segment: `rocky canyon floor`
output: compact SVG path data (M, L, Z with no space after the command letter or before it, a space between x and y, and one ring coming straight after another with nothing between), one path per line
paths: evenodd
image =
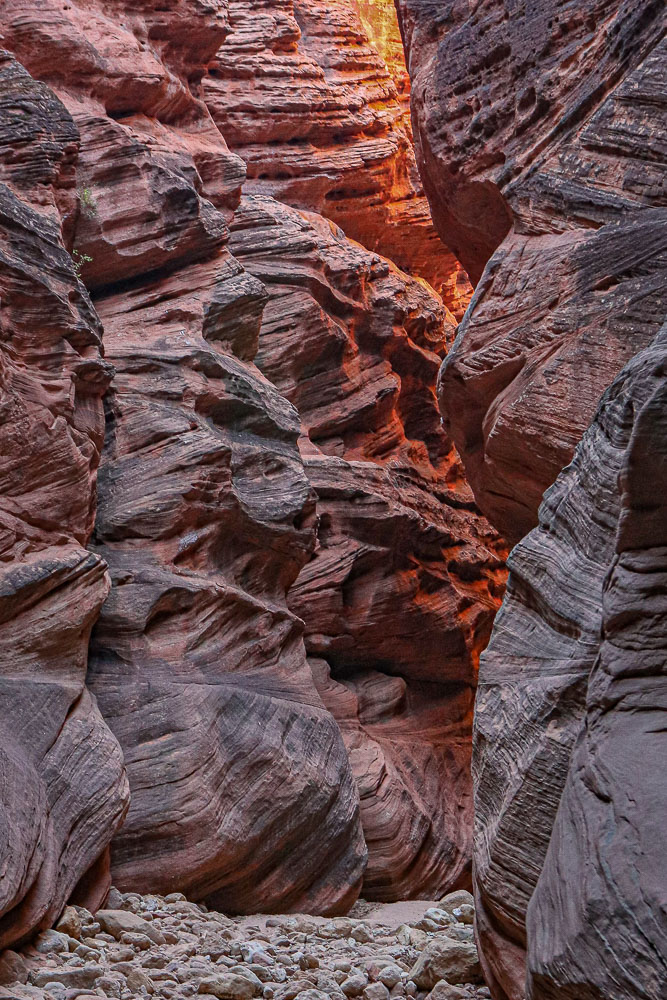
M386 904L358 901L347 916L332 918L296 914L230 917L187 900L180 892L165 896L121 893L112 888L107 904L94 915L82 907L69 905L53 930L42 932L21 952L6 951L0 963L0 978L8 984L0 988L0 1000L68 1000L105 997L121 1000L150 996L172 1000L194 996L230 1000L452 1000L459 998L488 998L491 994L482 983L473 933L474 906L471 895L463 890L452 892L439 901L409 901Z

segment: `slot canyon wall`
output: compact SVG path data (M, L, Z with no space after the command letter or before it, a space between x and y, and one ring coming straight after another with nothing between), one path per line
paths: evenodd
M225 910L344 912L359 895L379 900L431 895L469 884L474 853L478 943L493 1000L659 1000L665 979L664 869L659 850L666 814L659 762L665 710L665 315L664 12L653 0L397 2L410 79L405 77L388 0L70 0L6 0L0 11L0 294L1 506L0 949L52 924L68 898L96 907L113 881L122 889L183 893ZM516 545L503 609L505 547L495 529ZM473 747L473 706L481 657Z
M127 810L128 790L120 747L105 723L85 683L89 634L110 586L104 560L86 548L95 520L95 475L104 436L103 396L113 371L102 357L102 328L63 242L62 218L73 212L77 132L71 117L52 92L4 53L0 64L0 159L2 166L0 276L2 299L0 478L2 484L0 618L2 623L0 753L0 830L2 861L0 868L0 948L53 921L71 895L92 905L101 902L109 860L108 842Z
M67 898L99 906L112 879L121 889L179 891L227 910L344 912L361 892L380 901L442 892L470 882L472 807L470 768L472 713L477 667L505 586L504 545L477 508L437 409L436 373L471 292L464 271L435 234L421 190L396 84L370 42L353 3L89 2L7 0L0 13L0 195L2 199L2 546L3 712L0 727L0 948L22 941L57 918Z
M665 513L663 508L665 392L665 298L667 254L664 129L667 104L665 21L663 4L610 1L513 5L494 0L464 4L397 0L410 71L416 156L437 227L478 285L439 377L439 403L480 507L516 548L512 551L507 595L482 661L476 709L473 768L476 814L474 852L477 936L487 980L498 999L656 1000L664 994L667 934L665 869L656 851L667 808L662 768L667 690L665 675Z

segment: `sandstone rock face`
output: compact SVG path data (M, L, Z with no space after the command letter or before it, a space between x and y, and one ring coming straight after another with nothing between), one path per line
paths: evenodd
M439 376L439 394L447 426L458 445L478 503L510 541L517 540L533 527L542 494L568 462L604 388L627 360L648 343L664 317L664 284L667 261L667 213L662 209L649 209L598 229L534 237L511 235L495 254L477 290L472 309L461 325L457 341Z
M87 681L124 754L132 795L127 819L113 841L110 866L121 890L179 891L232 911L294 909L333 913L350 907L361 887L382 900L443 890L469 882L471 807L469 771L471 714L479 653L488 636L503 584L502 549L494 532L478 514L438 415L434 380L453 322L430 287L348 239L329 222L255 195L238 208L245 164L226 144L201 95L238 147L232 95L213 94L206 70L230 52L237 75L240 10L225 3L45 3L11 0L2 11L4 39L35 77L51 128L71 128L74 146L52 191L29 171L46 218L61 219L72 250L64 301L79 323L72 353L49 350L92 386L72 418L84 456L59 524L58 546L75 539L93 586L52 612L65 631L56 650L80 666L82 691L87 636L112 581L91 638ZM383 187L394 175L409 179L409 146L389 73L345 4L335 9L333 36L320 5L299 14L311 56L298 55L290 4L272 4L267 18L282 8L285 52L310 60L325 95L323 106L305 108L325 148L333 148L338 126L351 136L357 179L369 176L377 196L351 199L378 232L395 217ZM118 745L99 720L96 748L108 737L119 772L100 830L87 831L86 849L107 843L127 803ZM83 748L99 783L112 772ZM84 885L109 872L104 856ZM105 353L116 374L99 361L102 328ZM102 447L95 512L94 470ZM25 878L26 858L17 859L17 879ZM356 63L357 82L341 82Z
M63 105L47 87L35 81L7 52L0 53L0 402L0 491L3 497L0 518L0 690L0 949L29 935L35 928L49 926L79 884L79 896L94 904L108 891L108 844L127 807L127 786L121 752L85 685L89 633L110 585L102 559L86 550L95 515L95 476L104 430L102 396L113 370L101 357L101 326L64 242L74 201L73 170L79 138L75 124Z
M118 19L72 7L58 10L48 24L61 43L55 72L77 81L84 91L65 94L81 132L77 180L80 210L73 239L103 324L106 353L117 371L106 399L106 429L92 561L109 567L112 585L92 640L88 681L123 749L133 795L129 815L113 846L113 876L121 887L187 891L191 896L221 900L227 908L311 909L327 911L346 907L357 895L367 853L359 822L358 796L339 729L320 701L305 656L300 624L285 604L285 594L313 544L311 491L297 447L298 414L252 364L266 292L223 248L245 170L183 80L195 73L192 57L207 59L203 43L189 51L187 24L147 6ZM212 56L225 33L216 7L203 11L184 5L179 11L197 27L208 17L207 43ZM99 74L82 82L76 63L84 50ZM145 37L160 39L152 48L141 44Z
M613 551L601 595L602 638L588 684L585 716L576 742L546 858L528 913L529 961L528 995L535 1000L550 998L598 998L655 1000L662 995L667 975L667 920L664 904L667 882L659 835L667 819L667 795L664 779L664 738L667 713L667 671L665 666L667 585L667 333L665 326L652 347L636 356L606 394L595 423L614 427L619 486ZM591 473L600 483L607 473L594 466Z
M533 997L658 997L664 983L665 926L659 903L665 892L663 869L657 857L656 825L664 821L666 805L657 744L665 696L662 620L664 616L664 520L660 477L664 471L665 370L666 330L653 347L635 357L609 389L571 464L544 498L538 527L511 553L508 591L481 668L475 734L477 917L483 959L501 995L520 998L524 992L525 915L530 901L528 932L529 993Z
M409 112L410 81L405 60L405 54L394 0L355 0L363 26L370 40L385 63L395 83L399 101L405 109L405 124L410 129Z
M481 508L512 542L534 527L540 498L569 460L603 393L623 368L569 466L544 497L539 526L512 552L509 591L483 660L475 722L477 929L484 968L497 996L519 1000L525 993L525 951L527 943L530 996L583 998L657 996L664 987L664 928L655 916L660 888L650 842L665 805L650 769L655 711L663 704L654 651L662 645L660 625L649 628L638 611L643 576L628 569L637 557L630 524L644 516L628 482L643 477L653 491L652 460L640 469L633 435L650 424L658 438L656 349L623 369L633 356L649 346L663 322L667 232L664 192L665 41L663 5L611 2L578 4L571 9L543 1L510 16L501 3L432 5L399 0L402 30L408 46L417 155L436 222L479 285L439 379L440 405ZM653 565L650 606L664 615L659 568L659 528L641 559ZM644 784L634 769L634 739L648 764ZM661 519L655 502L649 503L650 518Z
M317 548L290 591L289 606L306 624L305 640L318 690L341 727L361 796L361 818L370 854L363 887L364 898L393 899L441 891L469 880L470 834L469 735L478 656L487 639L503 583L502 549L494 533L474 509L455 454L440 425L433 384L443 349L442 307L428 288L344 237L342 232L318 216L296 212L268 198L245 197L232 225L232 250L248 271L262 280L270 294L261 325L257 365L299 410L303 429L301 444L306 473L317 494Z
M296 445L299 425L296 412L242 355L251 353L264 290L226 257L220 257L99 302L108 351L118 371L108 402L108 433L101 472L96 547L108 562L114 585L95 630L91 651L92 681L104 713L122 743L133 789L131 811L114 844L114 876L120 886L186 890L190 896L218 899L229 909L340 909L357 894L366 856L358 819L358 799L339 731L318 697L305 659L301 624L285 605L285 594L312 546L311 492Z
M242 156L249 170L245 192L273 196L295 207L313 210L337 222L349 236L389 257L408 272L422 276L442 293L446 305L459 320L469 300L470 286L456 259L438 239L416 170L404 106L398 98L396 83L364 28L356 0L259 0L231 0L229 7L230 32L203 80L203 96L230 146Z
M665 83L664 5L591 0L570 10L544 0L509 18L502 3L444 4L438 11L416 0L400 0L401 23L409 52L417 157L435 220L444 239L477 281L489 263L440 378L440 403L480 507L510 541L516 541L535 525L540 498L570 457L602 393L625 363L653 339L665 314L661 299L665 268L664 151L661 144Z

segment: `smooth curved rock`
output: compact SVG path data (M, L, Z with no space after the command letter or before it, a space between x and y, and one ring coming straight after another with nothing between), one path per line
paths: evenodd
M92 638L90 675L103 711L123 747L133 792L130 813L113 846L114 881L123 889L182 891L230 910L345 910L358 892L366 854L358 818L358 799L338 727L319 701L305 660L301 623L286 609L285 594L312 546L311 492L296 445L299 424L296 412L251 364L230 353L251 354L265 291L230 258L219 258L99 303L108 351L118 370L108 405L108 432L100 476L100 499L94 543L110 565L113 587Z
M361 818L370 853L363 888L364 898L386 900L434 894L469 882L471 815L469 752L472 703L479 653L486 642L504 580L501 543L474 507L455 455L440 425L433 386L444 345L441 305L429 289L345 237L341 231L316 215L296 212L268 198L244 197L232 227L231 247L241 263L266 284L270 298L263 315L257 362L267 376L298 407L302 423L301 449L308 478L316 490L318 524L316 550L290 590L289 605L306 626L305 641L319 692L340 725L361 797Z
M438 389L446 424L464 460L466 473L480 507L511 543L521 539L534 525L543 493L570 459L604 389L626 362L649 343L664 318L664 287L667 268L667 210L648 208L599 229L569 231L556 235L508 237L491 260L439 376Z
M622 502L617 482L631 434L636 354L649 346L664 321L667 226L664 198L665 41L663 5L606 0L566 7L544 0L511 13L500 2L439 5L397 0L408 51L417 157L436 223L479 285L439 376L440 405L480 507L511 542L526 537L512 552L507 596L482 661L474 737L476 920L482 960L494 997L524 998L527 944L534 997L650 997L662 973L656 956L662 931L647 914L655 889L627 886L622 870L637 871L624 852L650 833L661 803L650 775L647 779L642 820L624 842L610 818L626 799L631 773L609 775L602 750L621 756L615 736L632 717L620 704L601 703L597 678L610 651L600 648L601 629L635 629L634 620L607 624L602 595L612 566ZM605 390L627 363L568 467L548 490L572 455ZM636 635L637 656L650 656L651 642ZM595 803L603 782L610 799L606 808ZM610 851L592 843L604 828ZM531 923L526 941L526 914L531 897ZM532 531L545 488L539 527ZM638 713L638 740L645 728Z
M600 632L614 627L603 611L603 594L613 601L616 587L607 580L627 517L618 482L626 473L635 416L661 381L664 345L634 358L605 395L595 420L579 446L573 461L547 493L540 511L540 526L511 552L508 591L482 662L476 711L473 766L476 807L475 863L476 867L477 928L487 979L496 985L497 994L518 999L524 995L525 916L531 897L532 924L528 936L528 953L553 956L562 937L571 936L571 951L554 975L570 984L572 998L608 995L595 984L619 962L617 938L608 935L607 951L587 952L577 935L601 933L607 921L622 923L620 952L642 953L644 934L654 934L647 925L640 934L635 924L646 905L630 898L622 905L618 897L627 890L614 884L619 875L606 875L607 883L591 891L586 877L571 879L580 866L596 868L598 844L589 831L597 810L585 820L580 808L568 818L567 795L561 800L566 781L580 787L581 766L576 763L588 742L581 729L600 719L599 699L606 698L604 716L613 732L629 718L613 697L602 663L611 635L600 652ZM649 837L654 819L665 807L651 779L645 786L646 810L639 825ZM561 824L576 827L578 844L570 840L566 872L553 856ZM574 920L574 899L592 891L588 922ZM607 803L617 809L632 785L623 787L620 773ZM649 700L659 713L660 699L653 704L658 679L649 682ZM626 985L609 994L616 999L635 996ZM622 835L610 849L622 853L630 844ZM650 850L639 864L652 880ZM660 589L654 593L658 614L665 613ZM579 979L577 954L586 966L587 979ZM549 869L543 869L548 848L552 858ZM557 995L536 988L535 997ZM652 475L645 466L640 474L649 482ZM653 642L644 645L651 663ZM549 898L559 899L557 917ZM570 760L577 738L584 741ZM644 731L637 707L638 734Z
M73 131L54 190L22 165L39 150L19 114L6 130L12 184L25 175L54 227L61 217L71 251L61 298L82 323L69 349L56 346L49 357L76 365L76 383L49 400L59 417L73 407L80 459L71 480L38 502L42 526L54 513L76 588L51 631L81 674L76 711L93 713L83 686L86 641L111 575L111 589L92 632L88 681L124 754L132 792L131 808L109 854L104 849L126 804L118 747L103 724L81 732L81 754L107 737L117 756L119 790L107 792L100 830L93 815L85 846L97 848L74 896L96 907L110 871L122 889L179 891L230 910L343 911L357 898L369 853L365 892L380 898L436 893L469 882L471 813L469 770L471 709L479 653L488 636L504 580L502 544L477 511L439 417L434 382L454 322L430 287L350 240L332 223L264 199L247 201L235 217L244 177L244 163L226 144L201 95L238 149L234 107L211 83L227 55L234 73L262 85L295 64L310 67L321 99L298 102L293 150L306 146L304 199L344 190L330 200L374 240L424 230L406 256L417 271L424 261L451 283L451 305L461 313L463 283L441 250L414 182L410 147L393 81L349 3L297 5L298 31L292 3L254 7L250 31L247 6L182 2L34 3L9 0L3 9L3 37L41 80L38 97L57 129ZM72 461L49 436L58 422L25 430L69 476ZM105 429L99 400L112 372L98 360L102 319L106 355L117 371L105 398ZM39 812L43 789L24 766L27 806ZM114 772L89 754L100 787ZM33 842L27 840L14 874L24 878ZM284 92L287 106L305 85L298 73ZM287 120L260 103L258 113L285 130ZM335 177L317 154L323 149L341 165ZM21 746L7 734L7 761L15 762ZM97 501L93 495L94 470L104 440ZM247 270L226 249L233 218L234 244ZM261 156L277 163L278 151L262 142ZM96 800L99 789L87 776L80 786ZM85 549L96 512L92 553ZM15 787L5 797L19 809ZM77 275L92 293L96 315Z
M667 671L664 663L667 634L667 326L652 347L635 357L605 397L596 421L613 420L626 444L619 462L618 512L612 558L602 592L602 639L588 682L585 716L576 743L543 868L528 910L528 994L531 1000L595 1000L602 996L615 1000L659 1000L667 980L667 882L660 836L667 820L667 797L663 769L667 715ZM589 473L599 480L599 472L594 466Z
M101 326L64 243L61 218L73 204L73 169L79 137L71 116L49 88L37 82L4 51L0 55L0 393L0 693L0 950L52 924L79 883L85 883L86 899L98 898L108 890L108 874L99 863L127 808L128 792L121 752L85 685L89 633L109 586L104 561L86 550L94 519L96 473L103 432L102 396L113 370L101 357Z
M409 57L417 159L437 227L479 286L440 378L440 404L481 509L510 542L516 542L537 523L538 504L592 418L602 393L633 354L650 344L665 317L661 296L665 270L664 153L661 142L665 102L664 6L651 0L639 5L627 0L588 0L571 9L543 0L510 15L502 2L433 5L414 0L399 0L398 6Z

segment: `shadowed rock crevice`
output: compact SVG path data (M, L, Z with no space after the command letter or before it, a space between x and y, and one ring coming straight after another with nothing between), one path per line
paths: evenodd
M504 579L501 543L475 511L456 456L441 427L433 386L444 344L441 304L429 289L345 237L340 230L314 215L293 211L268 198L245 197L232 226L231 249L247 269L265 283L269 294L260 331L258 365L299 409L302 427L301 448L306 473L315 490L318 527L314 551L289 591L288 605L305 623L305 643L318 690L341 728L361 797L361 820L370 854L362 888L365 898L386 900L468 883L471 827L469 772L470 725L479 653L487 640Z

